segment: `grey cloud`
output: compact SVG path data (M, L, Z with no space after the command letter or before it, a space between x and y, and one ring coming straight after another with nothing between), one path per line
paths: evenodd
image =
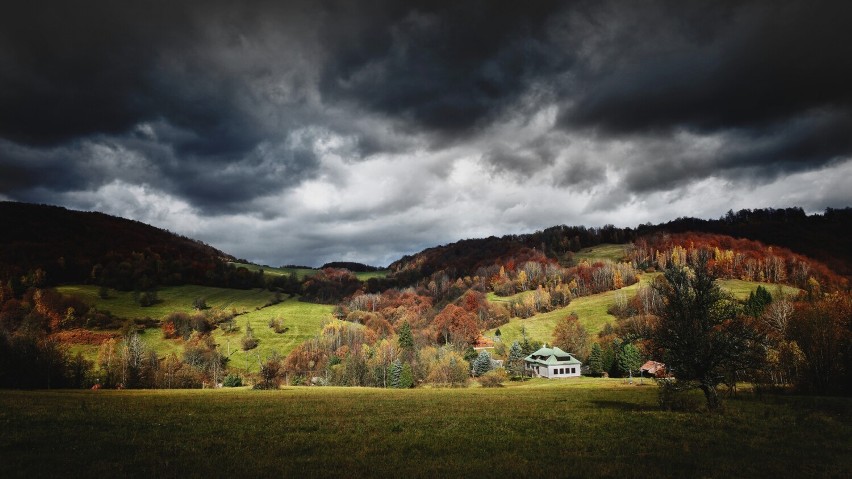
M96 195L110 185L144 186L186 205L203 221L233 215L263 219L261 232L317 260L426 246L493 224L536 227L566 222L564 208L538 204L542 188L589 205L571 217L579 221L592 211L613 215L633 205L679 204L693 185L709 178L757 189L805 172L834 171L852 158L852 30L847 25L852 9L849 3L788 1L699 2L549 1L528 3L468 2L224 1L158 1L141 4L96 0L85 2L15 3L0 22L0 196L18 200L102 204ZM309 180L319 180L333 189L349 191L348 205L312 216L293 210L279 199ZM486 182L454 192L448 182L454 160L475 158ZM273 231L294 217L302 217L301 231L327 225L360 224L364 233L293 237L293 233ZM490 203L468 211L469 218L418 218L418 213L449 201ZM388 171L366 170L387 180L370 184L382 190L358 193L352 173L371 160L387 161ZM845 196L822 192L813 194L835 205ZM129 196L127 214L148 214ZM512 225L490 206L512 208ZM235 244L262 257L265 246ZM206 240L229 238L211 229ZM153 218L176 213L163 206ZM387 232L407 228L398 238ZM367 201L381 192L381 201Z
M606 179L606 169L604 165L594 163L583 158L568 162L557 170L554 178L554 182L557 186L564 187L575 187L581 189L588 189L602 182Z

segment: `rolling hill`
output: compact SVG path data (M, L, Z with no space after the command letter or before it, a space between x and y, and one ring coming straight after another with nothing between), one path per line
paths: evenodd
M22 277L33 286L55 285L65 283L102 283L125 290L157 284L223 284L228 261L234 261L233 257L206 244L139 222L95 212L76 211L54 206L9 202L0 202L0 224L9 225L0 236L0 279L16 283Z

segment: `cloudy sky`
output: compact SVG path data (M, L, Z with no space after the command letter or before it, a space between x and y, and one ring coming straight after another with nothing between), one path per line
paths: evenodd
M558 224L634 226L683 216L718 217L729 209L800 206L811 213L852 203L852 2L617 2L379 1L234 2L230 1L72 1L18 2L0 17L0 199L56 204L75 209L96 210L146 222L202 240L236 256L271 265L349 260L384 265L404 254L464 238L527 232Z

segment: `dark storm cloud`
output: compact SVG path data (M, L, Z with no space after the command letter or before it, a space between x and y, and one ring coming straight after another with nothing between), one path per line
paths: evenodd
M525 4L481 1L477 2L423 2L421 6L403 2L390 2L381 13L366 11L354 13L361 23L348 23L346 29L334 33L328 40L335 54L322 73L322 93L330 100L352 102L362 107L407 121L412 128L429 130L452 139L490 123L529 88L530 84L567 66L571 59L570 52L557 52L545 36L545 27L551 15L559 11L560 2L536 2Z
M517 223L530 228L565 222L562 210L573 207L581 224L589 211L636 217L636 208L689 198L691 187L711 177L735 189L777 187L792 175L848 174L852 151L852 5L848 2L760 1L725 2L627 1L460 2L344 1L157 1L136 3L96 0L84 2L18 2L0 15L0 197L101 207L116 198L127 211L171 226L230 218L213 236L261 254L267 247L227 236L244 220L258 231L328 228L316 237L275 236L318 258L340 252L349 258L449 240L471 231L510 232L483 227L535 216L537 223ZM392 242L386 232L402 219L411 234ZM849 195L825 191L818 193L837 206ZM335 224L358 230L340 235Z
M768 2L688 2L684 4L620 4L617 9L599 9L590 20L602 23L601 28L590 36L608 36L578 71L583 89L575 98L577 103L565 111L563 120L569 125L594 127L615 133L684 127L705 130L744 128L773 123L820 108L849 108L852 104L852 93L848 87L852 78L852 29L848 28L848 19L852 17L852 4L845 2Z
M299 7L252 10L222 2L153 2L129 5L107 1L78 4L60 2L50 5L19 4L0 21L0 132L4 192L23 192L32 185L59 191L73 191L84 185L91 188L115 178L131 182L160 178L155 183L196 203L200 208L231 209L250 199L309 177L317 164L309 145L295 145L283 152L278 146L291 144L288 135L308 116L302 107L304 82L290 71L301 66L290 62L292 56L310 52L301 50L300 42L311 16L299 14ZM117 144L128 154L140 154L147 162L151 174L143 179L99 164L80 172L81 165L90 163L92 152L79 146L83 141ZM288 92L262 83L266 81L283 83ZM140 138L139 126L147 126L148 136ZM265 157L264 150L275 150L276 158Z

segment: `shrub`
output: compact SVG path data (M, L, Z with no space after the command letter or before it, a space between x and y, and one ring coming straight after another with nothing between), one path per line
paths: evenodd
M223 381L223 387L240 387L243 385L241 376L236 374L232 373L226 376Z
M289 327L284 326L280 318L274 318L269 320L268 325L275 333L280 334L287 332L289 329Z
M502 387L502 383L507 379L507 374L503 368L491 371L483 375L478 378L478 382L484 387L490 388L497 387Z
M208 309L207 303L206 302L206 298L202 297L198 297L193 300L193 308L197 310L203 310Z
M246 325L245 334L241 341L241 346L243 351L247 351L255 348L258 346L259 340L255 338L253 334L253 330L249 322L247 320Z
M156 291L144 291L136 294L136 300L140 306L144 307L148 307L153 305L159 302L158 296Z
M243 351L247 351L255 348L259 345L259 340L253 337L246 336L241 339L241 347Z

